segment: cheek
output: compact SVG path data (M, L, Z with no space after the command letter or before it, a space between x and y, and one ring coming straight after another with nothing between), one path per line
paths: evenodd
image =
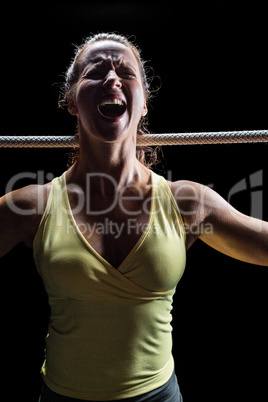
M79 87L76 93L76 100L77 106L80 111L81 107L83 109L84 106L87 105L88 101L87 91L83 87Z
M81 84L77 86L76 93L76 102L78 110L82 110L81 111L85 109L89 112L90 112L90 104L91 106L95 103L91 102L94 97L94 90L90 85L85 83L86 84Z
M139 118L143 115L144 111L145 100L143 88L142 89L141 85L136 84L132 91L133 97L133 107Z

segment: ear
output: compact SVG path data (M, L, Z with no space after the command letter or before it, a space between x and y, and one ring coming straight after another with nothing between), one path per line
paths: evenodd
M78 114L78 110L74 100L73 96L69 96L68 98L67 105L68 110L71 115L76 115Z
M146 102L144 102L143 110L142 114L143 118L148 112L148 110Z

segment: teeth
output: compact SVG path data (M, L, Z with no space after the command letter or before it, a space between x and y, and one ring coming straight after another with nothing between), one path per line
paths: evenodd
M109 104L114 104L122 106L124 105L124 102L118 99L110 99L106 100L103 100L105 101L101 102L100 106L111 105Z

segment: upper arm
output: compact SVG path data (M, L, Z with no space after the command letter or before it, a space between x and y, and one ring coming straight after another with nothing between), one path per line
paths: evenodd
M187 237L187 246L190 247L198 237L207 244L217 250L234 258L247 262L263 265L268 265L268 223L243 214L238 211L234 208L216 192L210 188L197 183L187 181L175 182L172 189L185 221Z
M213 248L229 256L245 262L261 265L268 265L268 223L244 214L235 209L225 200L221 196L210 188L205 198L206 206L206 215L204 219L204 223L209 222L212 227L211 233L201 232L200 239Z
M4 195L0 199L0 258L6 254L18 244L22 242L31 247L34 236L36 232L44 210L47 196L47 190L46 186L31 185Z

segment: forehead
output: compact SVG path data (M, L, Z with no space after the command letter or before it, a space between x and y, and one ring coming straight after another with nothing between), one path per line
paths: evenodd
M83 54L81 61L84 67L89 64L94 64L103 61L108 61L110 60L114 62L126 62L130 64L134 67L139 67L137 58L136 57L131 49L123 44L113 41L108 40L104 41L96 42L87 46Z

